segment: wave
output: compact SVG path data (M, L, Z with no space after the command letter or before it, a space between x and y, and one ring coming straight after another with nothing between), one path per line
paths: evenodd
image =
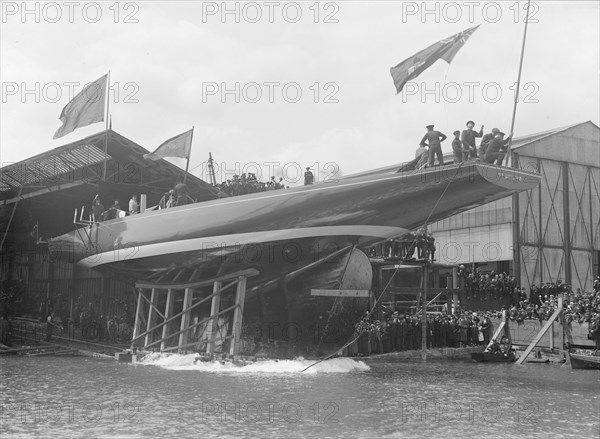
M307 360L301 357L291 360L262 360L242 366L235 365L228 361L194 362L199 354L190 354L186 355L158 353L151 353L136 362L137 364L157 366L169 370L186 370L217 373L233 373L237 374L254 373L302 373L307 374L330 373L344 373L370 370L369 366L362 361L348 358L336 358L323 361L316 364L303 372L305 368L314 364L316 360Z

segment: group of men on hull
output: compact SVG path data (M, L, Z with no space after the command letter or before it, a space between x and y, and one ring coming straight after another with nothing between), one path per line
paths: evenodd
M454 131L454 138L452 142L453 156L453 163L459 163L469 160L480 160L498 165L502 165L508 145L512 137L512 132L506 139L504 133L497 128L493 128L491 132L483 135L483 124L479 132L474 130L475 123L471 120L466 123L467 128L461 132L458 130ZM416 165L416 169L420 169L434 166L436 155L440 166L444 164L441 142L447 139L446 135L434 129L434 125L427 125L427 132L423 137L417 150L415 157L418 161ZM479 148L476 145L476 138L482 138Z

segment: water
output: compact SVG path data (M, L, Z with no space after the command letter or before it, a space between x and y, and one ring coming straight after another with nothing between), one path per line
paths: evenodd
M133 365L107 360L78 357L0 357L2 419L1 438L23 437L84 438L109 437L173 437L224 438L228 437L303 438L372 438L467 437L498 438L522 437L547 439L556 437L600 438L600 374L596 371L573 371L568 367L534 364L523 366L461 362L403 362L381 359L371 360L334 359L319 364L304 373L300 372L310 361L269 361L240 368L215 364L194 365L192 356L153 357L144 364Z

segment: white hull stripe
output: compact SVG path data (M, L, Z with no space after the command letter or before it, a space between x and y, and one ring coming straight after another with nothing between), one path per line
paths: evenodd
M332 226L286 229L269 231L255 232L196 238L143 245L132 243L127 244L121 249L104 252L89 256L79 261L78 265L90 268L105 264L152 257L201 250L208 250L252 244L317 237L336 236L361 236L385 239L405 234L409 231L403 228L386 226L356 225L348 225L346 226Z

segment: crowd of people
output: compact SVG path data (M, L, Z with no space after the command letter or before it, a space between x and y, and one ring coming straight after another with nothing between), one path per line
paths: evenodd
M459 347L488 344L492 335L492 323L491 318L496 314L489 312L476 312L456 310L453 314L447 312L426 314L427 321L426 332L428 348ZM421 315L402 315L397 311L384 314L382 319L372 319L368 312L355 327L356 333L361 335L358 340L359 345L367 343L371 345L371 353L375 352L380 353L420 349L422 345L422 320ZM364 346L359 346L359 350L364 352L366 350Z
M518 282L514 276L510 276L503 272L497 273L493 271L484 274L477 271L471 271L463 265L460 265L458 271L459 288L464 289L467 299L478 298L482 301L492 297L496 299L510 298L511 303L518 304L522 300L528 298L525 289L518 288Z
M369 257L378 257L395 260L399 259L405 261L424 260L435 261L435 240L430 232L429 234L424 227L409 233L403 236L391 239L383 243L371 247L367 249Z
M283 181L283 177L281 177L277 180L275 176L272 176L268 182L263 182L259 181L254 173L244 173L240 175L233 175L233 177L221 183L216 186L221 192L227 196L234 196L273 190L282 189L286 187Z
M535 319L541 322L548 320L557 308L559 295L563 294L563 316L566 324L573 322L589 324L589 332L592 338L600 339L600 275L594 282L592 292L583 292L579 289L573 291L570 286L559 281L532 286L529 296L524 289L513 288L526 296L520 296L518 302L512 304L508 310L503 309L495 311L481 312L464 311L459 308L452 313L445 309L440 313L428 313L426 329L427 348L460 347L480 344L485 347L489 344L493 330L491 318L501 318L505 310L510 320L519 323L526 319ZM422 345L422 319L420 314L412 315L407 314L403 315L396 311L384 311L381 319L367 313L355 326L360 352L366 354L420 349ZM506 292L512 287L513 277L495 275L491 279L504 279ZM483 286L487 285L489 277L478 276L479 280L484 279ZM479 282L473 282L473 288L479 288ZM466 273L467 279L473 273Z
M137 195L133 194L129 202L128 210L122 209L118 200L115 200L109 209L106 209L102 203L99 194L97 194L92 201L90 217L90 221L97 222L106 221L128 215L133 215L139 213L139 205Z
M561 281L542 283L538 286L532 285L529 293L517 303L513 303L508 311L510 319L520 321L527 319L536 319L542 321L550 318L559 305L558 298L562 293L563 318L568 325L572 322L583 323L592 323L600 320L600 275L594 282L592 292L582 292L579 288L573 291L570 285L566 284Z

